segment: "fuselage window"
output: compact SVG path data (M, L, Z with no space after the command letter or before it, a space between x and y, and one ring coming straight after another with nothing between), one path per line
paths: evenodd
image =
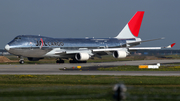
M16 37L15 40L18 39L22 39L20 37Z

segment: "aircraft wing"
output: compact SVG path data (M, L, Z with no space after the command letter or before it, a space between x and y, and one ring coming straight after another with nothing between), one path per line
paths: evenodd
M177 43L173 43L173 44L163 47L133 47L127 48L130 50L149 50L162 49L167 48L171 48Z
M129 53L129 51L138 50L151 50L160 49L167 48L171 48L176 44L174 43L165 47L133 47L119 48L114 48L100 49L93 49L92 51L95 56L100 57L102 55L113 54L114 57L118 58L122 58L126 57Z
M71 54L82 53L80 52L84 53L88 53L92 55L94 54L92 53L94 53L98 54L96 53L104 55L102 54L111 54L107 52L122 51L124 51L131 50L129 51L134 50L149 50L162 49L167 48L171 48L177 43L173 43L173 44L163 47L131 47L117 48L110 48L96 49L90 49L76 50L61 50L59 49L54 51L56 55L57 54Z
M75 56L77 58L79 59L77 60L86 60L90 58L88 57L92 57L95 56L99 58L101 58L102 55L111 55L112 53L113 57L118 58L125 58L129 53L129 51L144 50L151 50L160 49L167 48L171 48L176 44L174 43L165 47L130 47L116 48L112 48L96 49L87 49L71 50L61 50L60 48L54 49L50 52L45 55L54 56L63 56L67 58L73 58Z
M58 57L60 56L64 58L75 58L79 61L80 59L80 61L87 60L91 57L97 56L95 57L101 58L102 55L113 55L113 57L118 58L125 58L129 53L129 51L142 50L160 49L167 48L171 48L176 44L174 43L170 45L165 47L131 47L111 48L95 49L89 49L85 48L87 49L72 50L68 50L57 48L54 49L47 53L46 56L51 56Z
M125 47L129 50L147 50L160 49L167 48L171 48L177 43L173 43L173 44L163 47ZM106 49L93 49L92 52L96 52L109 51L115 51L124 49L126 48L106 48L108 49L104 48Z

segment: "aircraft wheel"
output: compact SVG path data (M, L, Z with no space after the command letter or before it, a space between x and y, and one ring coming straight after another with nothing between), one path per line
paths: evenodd
M56 63L64 63L64 60L57 60Z
M87 63L87 61L80 61L74 60L70 60L69 63Z
M20 64L24 64L24 60L20 60L19 62Z
M87 63L87 61L78 61L78 63Z
M64 60L60 60L59 63L64 63Z
M87 61L82 61L82 63L87 63Z
M78 63L78 61L76 60L70 60L69 63Z
M70 59L69 63L75 63L75 61L71 60Z

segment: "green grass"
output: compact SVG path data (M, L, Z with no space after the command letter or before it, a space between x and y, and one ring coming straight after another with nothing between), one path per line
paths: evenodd
M84 76L76 75L71 76L67 75L48 75L50 76L44 75L0 75L0 97L1 101L10 101L14 100L19 101L55 101L59 100L64 101L113 101L112 97L114 92L112 90L113 85L117 83L124 83L127 87L127 91L126 93L127 99L125 100L130 101L134 100L138 101L142 101L145 99L154 101L155 100L163 100L161 101L167 100L168 97L171 100L178 100L178 97L180 97L180 77L178 76L164 76L160 77L154 76L105 76L95 75L97 76L91 75Z
M137 66L118 66L116 67L104 67L98 68L98 70L103 71L180 71L180 66L160 66L159 69L141 69Z
M173 59L180 59L180 55L168 55L164 57L168 58L169 57Z

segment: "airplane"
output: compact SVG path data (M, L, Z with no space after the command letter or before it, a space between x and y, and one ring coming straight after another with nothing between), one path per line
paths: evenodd
M130 54L129 50L130 51L134 50L149 49L154 49L171 48L176 44L174 43L166 47L133 47L139 45L143 42L158 40L163 38L161 38L150 40L143 41L138 37L140 29L144 14L144 11L137 11L135 14L122 30L116 37L110 38L87 38L89 37L83 38L54 38L37 35L20 35L16 37L5 46L5 49L10 53L19 57L20 58L19 63L22 64L24 63L24 57L26 57L31 61L37 61L44 58L45 57L53 57L57 58L56 64L57 63L64 63L64 59L72 59L68 62L73 63L86 63L89 58L93 57L100 57L103 55L108 55L110 54L114 56L112 57L119 58L124 58Z

